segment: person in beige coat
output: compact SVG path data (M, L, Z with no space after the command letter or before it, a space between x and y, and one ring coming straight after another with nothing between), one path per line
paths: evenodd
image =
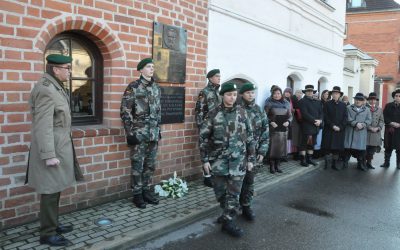
M83 179L76 157L71 134L71 113L69 103L69 97L63 86L62 82L68 81L70 76L72 58L67 56L53 54L46 57L47 63L46 72L33 88L29 101L32 117L31 144L30 148L26 181L30 187L35 188L36 192L41 194L40 209L40 243L52 246L67 246L73 244L60 234L72 231L72 226L62 225L58 223L58 212L60 196L61 191L73 185L75 181Z
M367 98L368 102L366 106L370 109L372 120L371 125L368 126L367 131L368 131L367 138L367 147L366 162L366 166L370 169L376 169L372 165L372 161L374 153L378 151L378 149L382 144L382 137L381 132L384 125L384 121L383 112L382 108L378 107L378 102L379 100L375 92L371 92Z

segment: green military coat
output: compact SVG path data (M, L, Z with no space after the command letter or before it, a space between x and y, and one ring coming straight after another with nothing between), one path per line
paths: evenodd
M213 175L226 175L239 176L246 174L247 162L255 163L255 143L251 123L245 110L241 107L236 105L232 108L228 108L221 104L208 115L200 130L199 143L202 163L209 162L211 166Z
M207 86L202 90L199 93L195 108L195 115L196 123L199 129L200 129L209 112L211 112L215 109L221 104L222 100L222 99L218 92L219 84L217 85L213 85L210 81Z
M49 194L59 192L71 186L77 180L83 179L75 153L71 133L71 116L69 104L69 98L66 92L60 85L55 78L45 73L32 90L29 102L32 116L31 143L29 155L27 175L27 182L29 186L35 188L39 194ZM57 166L46 166L45 160L52 158L58 158L61 164Z

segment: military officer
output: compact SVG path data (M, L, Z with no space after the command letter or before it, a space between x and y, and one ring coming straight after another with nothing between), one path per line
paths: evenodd
M220 86L220 79L221 77L219 69L214 69L207 72L208 83L206 87L202 90L199 93L198 99L196 103L195 110L196 115L195 116L197 125L199 129L204 121L208 113L212 111L221 104L221 98L218 93L218 90ZM204 175L204 184L212 188L211 175Z
M161 121L161 109L160 100L161 92L160 88L153 78L154 70L154 64L152 58L145 58L138 63L137 70L140 71L140 78L130 83L127 87L123 95L121 103L120 115L126 132L127 142L130 148L130 156L132 169L131 176L131 185L133 192L133 203L139 208L146 208L146 203L157 205L159 201L152 193L150 189L151 179L155 170L155 162L157 154L158 142L161 137L160 123Z
M257 163L262 164L264 158L268 150L269 142L269 135L268 120L264 110L259 107L255 102L255 90L256 88L254 84L247 82L241 87L240 92L242 96L242 106L247 112L248 117L252 124L253 131L253 135L255 142L255 147L257 158ZM254 185L255 171L247 171L244 178L240 196L240 204L242 208L242 215L247 219L251 221L255 219L255 214L251 207L254 191Z
M31 93L29 101L32 117L32 135L26 179L26 183L31 187L35 188L37 192L41 195L40 206L40 243L52 246L68 246L73 244L60 234L67 233L73 230L72 226L66 225L61 225L58 221L60 195L61 191L73 185L76 180L83 180L83 176L80 169L75 153L71 133L71 112L69 104L69 96L62 84L70 79L72 57L55 54L51 54L46 57L47 62L46 71L39 81L35 85Z
M244 231L236 225L234 220L237 214L239 207L239 196L246 171L252 171L255 160L255 147L251 123L247 115L245 110L236 104L237 94L237 89L234 83L229 82L223 84L219 93L223 98L223 102L215 109L209 113L205 121L201 126L199 139L200 145L201 160L203 164L203 169L206 174L212 173L213 179L213 186L216 198L223 210L223 215L222 230L235 237L241 237Z

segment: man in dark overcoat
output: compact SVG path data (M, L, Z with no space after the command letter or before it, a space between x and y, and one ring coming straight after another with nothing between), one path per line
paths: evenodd
M306 85L303 91L305 95L298 103L302 119L301 128L301 134L302 132L299 148L300 164L306 168L309 164L316 166L318 164L312 160L313 150L316 143L316 138L320 128L323 124L323 111L322 106L319 100L313 98L313 94L314 94L318 91L314 89L314 85Z
M400 169L400 89L396 89L392 94L394 101L387 104L386 105L383 112L385 125L384 144L385 150L384 163L380 166L387 168L390 166L390 158L393 150L396 150L396 157L397 155L396 163L397 169Z
M336 165L340 155L344 152L344 148L345 130L347 122L347 109L345 103L341 102L339 98L344 95L339 86L335 86L331 92L330 90L330 95L332 96L332 100L328 101L324 106L324 125L322 141L321 147L324 152L325 156L325 170L331 165L332 169L339 170Z

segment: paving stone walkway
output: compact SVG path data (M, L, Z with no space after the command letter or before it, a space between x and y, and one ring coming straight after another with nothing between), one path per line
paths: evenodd
M212 189L204 186L200 180L188 183L189 193L180 199L161 198L159 206L150 205L145 209L138 209L134 207L130 199L119 200L94 207L60 216L60 221L65 224L73 224L75 231L63 235L75 244L67 249L124 249L142 242L169 232L207 216L219 209ZM0 248L5 250L12 249L65 249L61 247L55 247L51 248L46 245L39 245L39 222L33 222L0 232ZM263 192L276 183L286 181L313 170L315 167L304 168L299 166L297 162L291 161L282 165L283 174L270 174L267 167L259 168L256 178L256 193ZM101 218L110 218L113 222L111 226L100 226L94 223Z

